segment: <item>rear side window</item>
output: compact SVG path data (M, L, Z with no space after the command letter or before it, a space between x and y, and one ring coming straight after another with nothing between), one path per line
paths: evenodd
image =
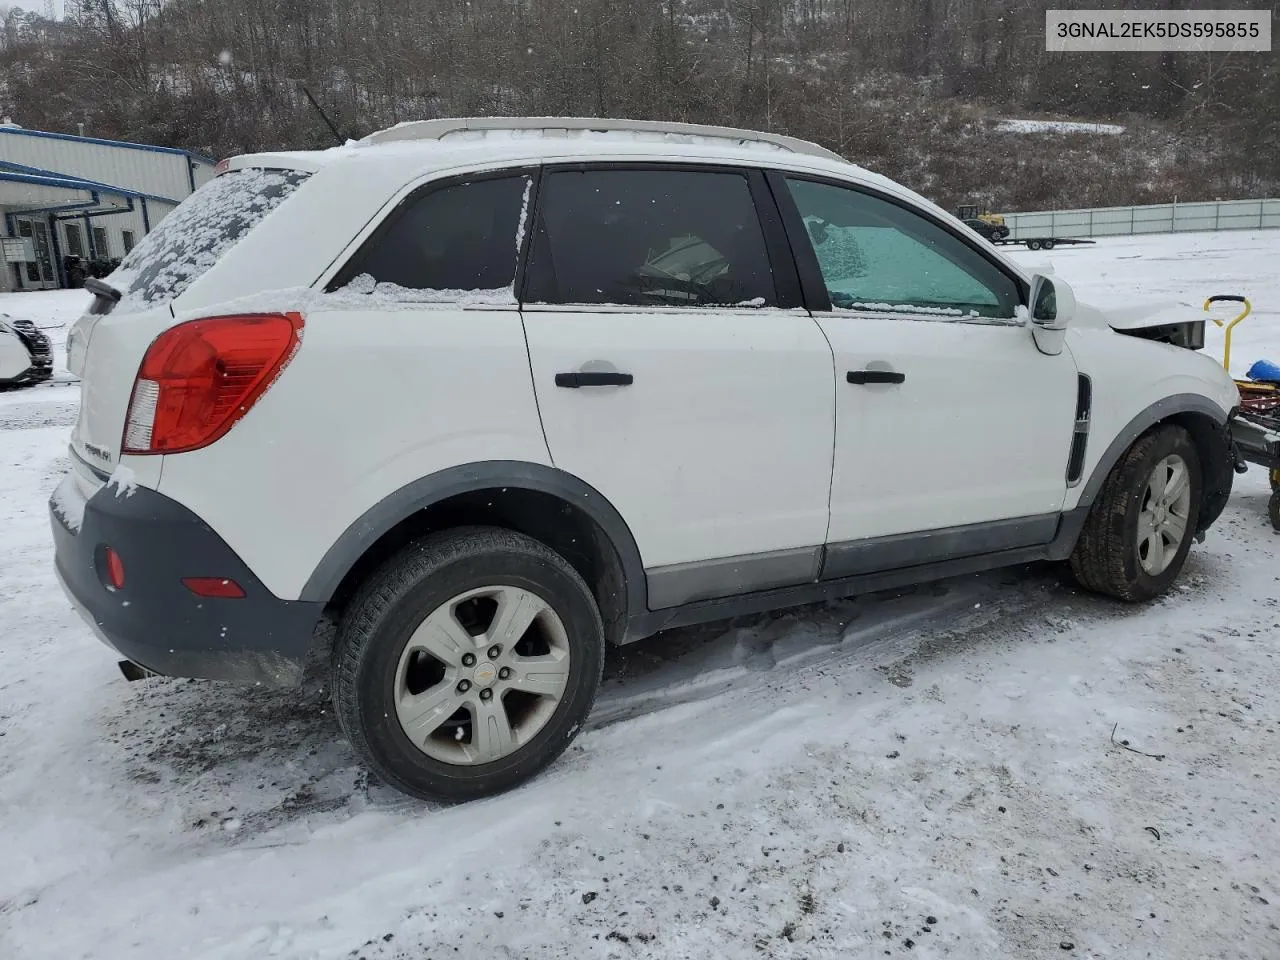
M363 246L340 276L339 285L348 280L347 289L355 293L375 293L381 298L420 302L447 302L462 299L513 299L513 285L532 182L528 176L505 176L436 187L408 199Z
M225 173L199 188L176 208L123 259L118 272L107 280L121 290L130 305L153 306L165 303L181 295L222 256L273 211L311 175L306 172L289 170L243 169Z
M763 235L746 176L735 172L606 169L553 172L544 179L540 223L533 242L527 300L535 303L671 306L773 305L776 301L774 283Z

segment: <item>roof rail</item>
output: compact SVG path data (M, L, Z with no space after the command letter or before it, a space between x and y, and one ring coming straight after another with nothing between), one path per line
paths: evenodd
M394 142L440 139L468 131L540 131L565 135L572 131L593 132L621 132L630 131L723 139L744 143L764 143L792 152L846 162L840 155L808 141L779 134L711 125L644 120L570 117L481 117L477 118L448 118L405 122L366 136L359 142L372 145Z

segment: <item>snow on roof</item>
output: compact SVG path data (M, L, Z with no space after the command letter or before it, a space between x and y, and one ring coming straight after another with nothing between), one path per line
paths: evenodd
M335 163L358 165L375 164L384 168L389 176L411 175L457 168L591 158L700 160L720 162L758 162L766 155L770 166L849 174L855 171L872 178L876 176L815 145L813 153L795 151L777 143L645 130L461 130L443 137L396 140L390 142L352 141L320 151L278 151L243 155L227 160L227 169L280 166L316 172Z

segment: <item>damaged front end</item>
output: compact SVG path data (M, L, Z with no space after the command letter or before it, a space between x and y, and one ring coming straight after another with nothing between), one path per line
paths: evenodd
M1192 319L1182 319L1195 308L1180 302L1164 302L1140 306L1108 309L1105 314L1107 324L1118 333L1199 351L1205 346L1206 321L1203 317Z

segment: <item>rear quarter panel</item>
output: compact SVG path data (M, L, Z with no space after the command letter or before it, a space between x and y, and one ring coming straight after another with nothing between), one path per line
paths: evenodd
M277 597L295 600L324 554L354 520L399 488L450 466L489 460L518 460L551 465L537 411L520 313L513 309L468 310L452 306L376 309L314 306L305 309L302 347L274 385L227 435L205 449L166 457L159 491L190 508L218 533Z

